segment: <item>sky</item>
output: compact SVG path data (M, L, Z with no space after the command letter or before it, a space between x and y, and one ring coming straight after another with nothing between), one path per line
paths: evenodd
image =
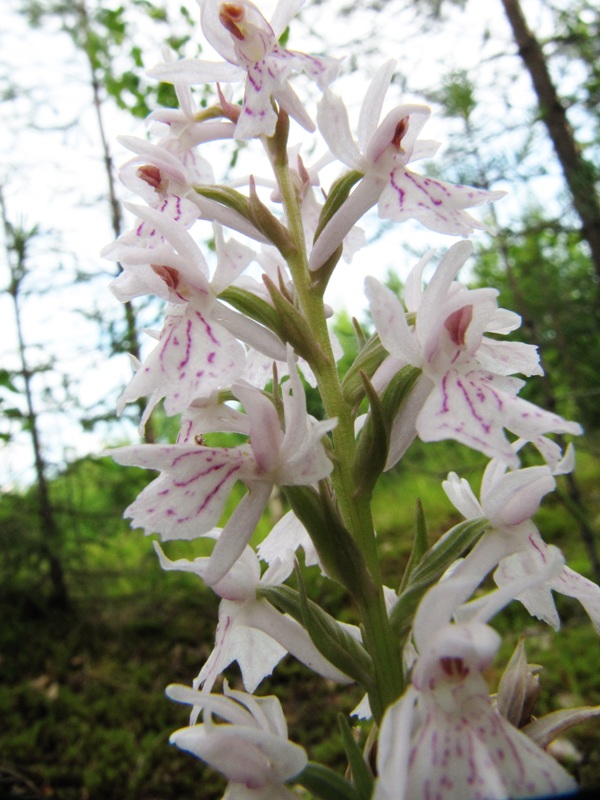
M115 266L99 258L100 251L113 237L107 212L106 185L86 63L56 20L50 20L39 30L32 30L17 12L17 0L11 0L0 33L0 78L4 102L0 103L0 181L10 219L27 228L38 225L40 234L31 245L31 275L24 285L23 312L30 363L36 368L52 360L56 367L35 377L37 408L51 408L41 417L42 437L50 466L88 452L99 453L107 443L137 436L133 423L113 421L85 434L76 422L77 410L68 393L87 406L103 402L109 409L132 372L126 357L107 357L105 335L100 335L96 319L117 320L122 312L108 288ZM510 87L514 120L525 114L532 97L527 77L497 58L509 37L499 2L470 2L468 16L456 11L440 33L432 26L427 34L415 32L411 3L384 3L380 14L369 12L367 3L352 3L353 16L341 17L338 3L308 3L298 26L292 29L289 47L346 58L334 90L344 98L355 121L365 87L378 66L390 56L398 60L397 81L393 84L384 112L401 102L423 102L422 89L436 85L444 72L453 69L477 70L487 83L497 83L499 94ZM410 223L385 236L374 212L363 221L366 234L374 241L348 265L341 264L332 279L326 300L334 307L360 317L365 307L362 287L366 273L383 279L391 268L403 278L419 255L432 248L441 252L454 241ZM0 486L22 485L32 478L29 440L18 435L0 451ZM115 162L121 164L130 156L116 141L118 132L145 137L145 125L106 103L103 111ZM0 362L4 368L17 369L13 311L8 295L0 294L0 314L3 335L0 342ZM159 61L165 26L148 22L148 28L139 32L147 65ZM493 188L511 189L512 197L497 205L500 218L509 217L521 200L518 186L502 182ZM434 114L422 136L445 142L449 122ZM543 3L529 0L530 21L538 32L544 29ZM359 73L351 71L356 59L348 55L348 43L358 37L362 55ZM254 162L241 156L236 174L253 171ZM0 286L8 282L5 259L0 255ZM197 15L195 0L183 0L192 17ZM91 281L74 284L74 274L92 275ZM273 3L260 3L268 19ZM301 129L295 128L290 140L301 140ZM315 32L326 31L326 46ZM493 98L488 98L488 109L494 107Z

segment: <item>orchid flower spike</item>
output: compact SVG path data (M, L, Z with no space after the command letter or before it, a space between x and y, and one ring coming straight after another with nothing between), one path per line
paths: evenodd
M198 60L185 60L155 67L149 74L164 81L198 83L245 80L244 98L234 135L237 140L249 139L259 135L272 136L275 130L277 116L274 101L308 131L314 130L314 124L290 85L288 78L294 72L305 72L322 90L336 77L339 67L338 60L324 56L312 56L283 48L278 41L291 19L304 4L304 0L280 0L269 24L256 6L248 0L200 0L202 29L208 41L228 63L217 63Z
M319 104L317 120L319 128L334 156L351 169L362 173L363 177L346 202L336 212L320 234L311 253L309 264L312 269L318 269L334 252L348 232L364 213L377 203L380 218L398 221L414 218L431 230L452 235L467 236L476 228L485 227L464 210L502 197L505 193L451 184L422 176L408 169L408 163L434 155L440 145L436 142L417 139L430 114L428 106L409 104L397 106L379 123L384 99L391 80L396 62L392 60L385 63L377 72L365 96L359 116L357 140L351 134L347 110L342 99L327 90Z

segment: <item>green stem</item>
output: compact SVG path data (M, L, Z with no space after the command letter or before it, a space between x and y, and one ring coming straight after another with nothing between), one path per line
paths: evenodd
M312 289L299 198L286 161L281 158L274 158L274 169L281 193L289 229L296 249L287 261L294 283L298 302L314 336L318 351L324 355L312 364L327 417L337 419L337 425L332 434L334 455L333 486L344 523L359 546L373 581L371 587L362 587L356 596L364 627L365 645L372 656L375 667L376 690L370 698L373 714L379 722L386 707L398 697L403 688L402 664L397 642L391 631L383 594L383 588L369 498L357 494L352 469L355 457L356 443L352 410L344 398L328 331L322 292Z

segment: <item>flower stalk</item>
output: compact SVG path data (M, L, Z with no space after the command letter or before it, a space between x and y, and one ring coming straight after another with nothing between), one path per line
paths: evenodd
M521 377L542 374L536 347L501 338L520 326L518 315L498 307L496 289L465 287L456 276L473 249L466 238L446 250L426 287L422 278L431 253L414 265L400 297L371 276L364 279L371 316L370 331L355 323L361 350L345 373L329 322L328 281L367 242L356 224L372 208L396 225L412 217L431 230L465 238L484 225L466 210L499 199L503 193L451 184L413 172L413 162L435 154L438 144L419 137L431 111L420 104L402 104L382 113L396 62L385 61L367 89L354 135L344 101L329 88L340 67L336 60L285 49L279 39L303 0L280 0L269 22L250 0L200 0L202 32L224 61L167 60L151 74L174 84L180 107L152 113L162 132L158 141L123 140L135 155L122 171L123 182L140 196L135 226L104 251L124 266L112 289L120 301L153 294L168 303L164 325L121 398L120 405L149 397L142 425L158 403L182 421L176 443L130 446L111 452L117 462L157 470L159 474L125 511L133 525L161 538L154 544L162 569L192 572L216 594L219 606L214 648L190 686L169 686L168 697L191 707L189 724L172 734L172 743L220 771L228 781L226 800L294 800L294 783L325 799L398 800L434 796L449 800L499 800L571 791L575 781L543 748L552 735L597 712L587 707L532 723L534 698L523 647L505 675L495 704L484 676L498 653L500 638L489 623L503 606L518 599L530 613L558 629L553 591L577 598L600 633L600 588L569 568L555 545L546 543L530 518L561 476L575 467L571 446L564 451L551 435L580 434L580 426L520 399ZM381 475L401 461L417 437L424 442L453 439L490 457L478 497L452 470L442 488L465 519L430 544L420 503L409 565L393 580L399 591L383 585L389 570L376 536L371 499ZM347 723L341 727L351 778L310 760L303 747L291 742L279 700L261 695L260 684L287 654L335 685L359 684L366 696L352 714L369 753L377 740L377 756L366 761ZM242 140L266 161L264 175L257 157L249 176L228 175L218 182L204 153L208 142ZM313 567L343 589L352 623L340 621L325 608L303 570ZM326 151L315 165L305 164L290 139L296 123ZM259 545L254 533L275 489L288 507ZM167 553L171 540L198 540L212 541L211 555L172 560ZM323 93L315 116L291 87L299 72ZM207 111L196 107L192 86L216 82L216 100ZM212 223L216 252L210 255L193 229L199 220ZM343 174L321 191L320 167L337 160ZM309 413L305 382L316 388L324 413L320 421ZM521 467L522 448L535 449L541 464ZM239 665L241 688L228 683L233 662ZM227 512L234 487L243 489L234 511ZM235 444L222 446L223 434L235 434ZM490 574L498 588L481 589ZM219 86L233 83L232 95Z

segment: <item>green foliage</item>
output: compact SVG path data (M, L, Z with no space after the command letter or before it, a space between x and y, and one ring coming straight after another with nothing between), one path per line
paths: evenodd
M538 345L546 377L530 379L522 394L535 403L573 419L579 419L587 430L600 428L600 381L597 365L597 355L600 351L600 310L598 282L589 258L576 233L546 223L540 212L533 212L525 221L525 227L521 234L502 237L501 245L479 252L474 276L480 285L495 286L500 290L500 305L520 313L523 323L511 338Z
M67 574L67 582L74 585L85 577L86 571L101 569L111 546L129 526L122 519L122 511L134 498L147 482L147 475L144 471L135 469L124 470L107 459L85 458L71 464L50 483L50 493L59 535L58 550ZM37 488L33 485L23 492L5 492L0 499L0 597L20 597L27 604L42 605L49 590L48 567L45 560L44 534L39 515ZM128 557L126 551L123 555L123 563L127 562ZM133 562L137 564L137 551ZM112 554L107 561L113 562Z
M600 121L597 113L600 102L600 17L595 3L588 0L572 0L567 8L559 8L556 13L556 32L549 44L552 49L554 58L562 62L563 68L568 72L576 63L578 67L583 67L583 75L579 72L578 79L573 85L568 101L570 106L577 103L587 112L590 121L595 128L594 139L597 146L600 141Z
M447 116L462 118L467 124L470 120L471 116L477 105L474 82L469 78L467 70L454 70L444 77L441 88L429 94L432 100L441 104L444 112Z
M220 800L225 782L190 756L168 746L168 734L186 724L186 712L163 697L164 686L172 682L188 683L210 652L216 620L217 598L192 575L161 572L148 540L121 519L122 510L149 480L146 470L125 470L109 460L81 459L51 482L50 490L61 517L67 560L67 576L75 599L75 614L59 616L44 609L38 566L28 550L35 525L35 508L28 492L0 497L1 550L0 638L3 680L0 690L2 777L17 789L34 786L41 795L77 800L85 796L98 800L152 800L157 797L197 800L200 785L202 800ZM375 493L374 513L381 549L394 572L385 576L387 585L396 586L414 537L414 503L422 496L433 541L459 519L448 516L450 505L439 486L441 465L451 464L463 476L480 470L480 457L448 442L428 446L414 445L394 474L384 475ZM512 631L528 627L528 660L544 665L540 714L565 704L600 703L597 675L597 639L586 617L573 601L560 600L563 647L555 648L549 628L528 618L518 604L511 604L499 618L508 655L514 646ZM271 694L275 680L293 740L306 746L311 760L328 763L347 791L350 784L342 777L349 741L337 733L338 712L348 715L363 695L356 685L340 689L314 676L289 657L278 666L276 676L261 683L259 694ZM538 518L546 539L560 545L573 565L586 573L586 562L572 533L572 522L557 498ZM355 623L346 593L313 568L304 576L311 595L336 618ZM568 735L584 755L576 772L588 786L600 780L600 765L595 754L600 751L597 726L587 725ZM586 453L580 460L582 485L593 498L597 483L598 461ZM190 543L169 542L169 556L179 550L188 558ZM240 687L239 673L235 665L226 672L232 686ZM315 720L315 706L324 712ZM355 781L364 785L369 775Z
M196 23L183 5L175 19L175 11L168 12L166 7L144 0L135 0L127 5L117 2L103 3L67 3L62 0L25 0L23 11L32 26L41 26L47 19L58 18L78 49L84 52L89 64L91 81L96 90L101 89L120 108L139 118L144 118L157 106L178 107L177 98L172 85L147 81L142 77L145 69L153 65L144 63L144 53L148 52L147 42L137 39L139 31L143 31L145 18L164 25L159 35L180 58L191 38L191 29Z
M312 795L320 800L360 800L360 797L354 788L340 775L329 768L317 763L309 763L305 769L298 778L299 783L310 791Z

